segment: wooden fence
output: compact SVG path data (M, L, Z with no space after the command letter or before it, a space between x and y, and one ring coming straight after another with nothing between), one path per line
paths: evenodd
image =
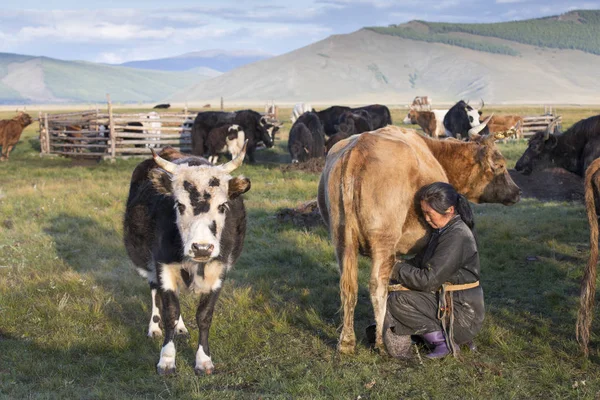
M180 112L161 112L151 111L143 113L114 113L108 96L107 111L92 110L57 114L39 113L39 130L41 149L41 155L60 155L70 157L109 158L146 157L150 156L150 147L159 151L167 145L183 152L191 152L191 131L194 119L199 112L186 109ZM276 120L278 108L273 103L264 115L271 121Z
M535 116L527 116L523 117L523 125L522 129L523 137L527 138L534 135L538 132L545 132L550 124L555 121L558 121L556 128L558 129L562 129L562 117L550 114L549 115Z

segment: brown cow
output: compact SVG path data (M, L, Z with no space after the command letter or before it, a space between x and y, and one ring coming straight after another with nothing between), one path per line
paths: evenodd
M4 120L0 120L0 146L2 147L2 151L0 161L8 160L10 151L17 144L24 129L33 122L31 116L23 112L19 112L19 114L12 119Z
M447 110L420 111L414 108L411 108L408 113L406 118L403 121L404 124L418 124L426 134L432 137L437 138L441 136L445 136L445 128L443 124L444 117L447 112Z
M520 200L521 191L508 174L505 160L494 144L494 136L472 137L470 143L454 140L437 140L419 134L414 130L390 126L349 138L337 143L328 154L318 189L318 205L324 220L329 227L341 274L340 287L343 316L343 325L338 348L343 353L353 352L355 347L354 314L358 289L357 275L358 271L357 255L358 251L373 258L369 288L377 326L376 345L382 348L382 326L385 313L388 280L397 255L414 253L426 244L427 228L415 205L415 194L422 186L438 181L449 182L470 201L476 203L494 202L512 205Z
M492 115L492 117L488 124L488 126L490 133L499 134L505 134L510 131L514 128L516 128L517 137L522 137L523 117L516 115L504 115L500 116L496 115ZM480 121L484 121L485 117L480 117Z

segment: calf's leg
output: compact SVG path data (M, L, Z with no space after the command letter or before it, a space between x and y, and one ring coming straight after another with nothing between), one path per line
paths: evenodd
M196 319L199 331L199 342L195 362L195 373L200 374L204 373L209 374L213 374L214 366L210 356L210 352L208 340L209 332L215 305L221 290L220 287L207 293L201 293L196 314Z

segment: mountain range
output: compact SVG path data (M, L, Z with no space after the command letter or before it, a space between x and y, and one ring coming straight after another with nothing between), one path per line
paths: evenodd
M131 62L120 66L0 53L0 103L17 104L38 102L53 103L100 102L108 92L115 102L163 102L197 104L212 103L223 97L228 104L263 104L270 99L278 103L349 104L368 103L405 104L417 95L430 95L435 104L482 98L488 103L505 104L598 104L600 83L596 78L600 65L600 11L573 11L556 17L488 24L456 24L416 21L384 27L366 27L350 34L334 35L305 47L274 57L259 53L230 53L219 51L189 53L177 57Z

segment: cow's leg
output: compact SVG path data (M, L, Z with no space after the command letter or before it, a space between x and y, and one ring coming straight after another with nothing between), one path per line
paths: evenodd
M196 318L199 331L199 343L196 355L195 366L195 374L201 374L203 373L210 374L214 371L214 366L211 359L208 338L214 310L215 304L218 298L221 288L220 287L208 293L203 293L200 295L200 299L196 314Z
M148 337L158 337L162 336L162 332L159 325L161 320L160 313L160 296L157 296L159 287L157 283L153 282L150 282L151 293L152 301L152 310L151 317L148 330Z
M375 251L373 254L371 275L369 285L370 296L373 307L376 324L376 340L375 345L377 349L385 351L382 338L383 326L386 309L389 279L395 258L394 254L389 255L389 252L379 251Z
M349 243L338 247L338 262L340 269L341 276L340 281L340 293L343 315L343 326L338 345L338 349L341 353L348 354L355 352L356 338L354 330L354 312L357 301L358 289L358 270L357 249Z
M177 286L180 275L180 266L176 264L174 265L162 265L161 270L158 274L160 281L160 287L158 293L161 298L163 324L165 331L165 335L162 350L161 348L160 359L157 365L157 372L162 375L174 373L176 368L175 360L176 354L176 350L174 340L177 322L180 317L180 309L179 300L177 294Z

